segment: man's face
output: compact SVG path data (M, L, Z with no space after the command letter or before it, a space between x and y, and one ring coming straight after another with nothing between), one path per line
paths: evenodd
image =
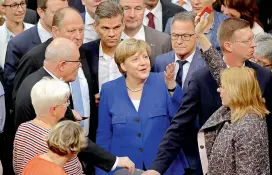
M130 29L134 29L139 28L142 26L142 22L143 20L145 7L144 6L144 0L120 0L120 5L123 7L124 11L124 18L125 28Z
M103 0L82 0L82 4L85 5L86 9L87 7L88 14L89 12L91 16L94 16L95 12L95 11L97 7L102 1Z
M48 0L46 4L47 8L46 9L42 9L40 16L46 26L51 29L52 25L53 18L56 11L62 8L68 7L68 3L67 1L57 0Z
M24 0L5 0L5 2L2 7L1 5L2 11L3 11L5 15L7 20L18 23L18 22L22 22L25 16L26 12L26 1Z
M234 58L241 59L241 61L244 61L254 57L254 50L256 46L256 44L254 40L254 35L250 27L249 27L235 31L231 42L231 51L233 55Z
M176 21L172 24L171 33L171 39L172 47L176 54L182 57L188 58L187 57L192 54L196 47L197 42L197 38L195 34L195 28L192 22L190 21Z
M94 26L96 31L99 35L101 37L101 41L104 47L105 46L110 48L115 47L116 47L120 41L120 39L124 26L121 15L117 15L110 18L104 18L100 19L98 25L96 22Z
M59 27L54 26L52 31L53 33L54 38L59 37L67 38L68 39L72 41L76 44L78 48L82 45L84 37L84 26L83 21L80 15L77 13L73 11L69 12L67 12L66 11L65 16L62 22L62 25Z
M145 0L145 5L148 7L153 7L153 8L158 4L159 0Z
M203 10L204 10L205 7L208 7L212 9L212 4L216 1L214 0L190 0L192 7L193 11L197 14L198 14Z

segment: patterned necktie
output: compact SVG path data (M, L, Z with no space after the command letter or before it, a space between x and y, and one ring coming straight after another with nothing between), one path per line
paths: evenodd
M80 86L79 77L77 76L75 81L71 82L72 94L73 106L75 110L75 111L79 113L81 117L84 117L84 110L82 96ZM84 121L82 121L81 124L82 127L84 127Z
M154 16L150 11L147 15L148 19L149 19L148 24L148 26L154 29L155 29Z
M181 88L182 86L182 81L183 69L183 65L188 61L184 60L177 60L178 65L179 63L179 69L177 73L176 80L176 81L180 86Z

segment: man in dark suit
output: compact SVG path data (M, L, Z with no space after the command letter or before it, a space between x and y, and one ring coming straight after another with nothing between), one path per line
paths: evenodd
M26 53L35 46L43 42L52 37L51 30L53 15L58 9L68 6L68 2L61 0L40 0L38 6L37 11L40 17L40 19L37 25L29 29L13 38L8 44L6 54L4 69L4 81L6 88L6 94L9 99L11 99L11 97L15 75L20 60L23 56ZM9 106L12 108L13 105L12 102L9 102Z
M38 17L36 11L31 9L26 9L26 14L24 20L24 22L32 24L36 24L38 21Z
M69 6L75 8L81 13L85 12L85 8L81 1L82 0L69 0L68 3L69 1Z
M221 99L217 91L218 86L207 66L194 74L187 91L184 94L182 103L177 114L173 120L162 141L159 147L159 150L155 159L149 171L145 172L144 175L156 175L163 174L169 166L172 161L180 150L182 148L186 145L185 138L189 136L196 138L196 135L190 135L189 129L193 124L194 120L198 115L200 127L204 124L209 117L222 105ZM232 18L224 21L220 26L218 32L218 39L222 49L225 63L230 67L237 67L246 66L251 68L256 71L258 81L264 98L265 98L267 108L270 112L272 108L272 98L271 89L272 79L271 72L264 68L247 60L252 57L254 52L254 48L256 45L254 41L254 36L248 22L244 20L236 18ZM204 52L203 57L212 58L218 54L206 37L203 29L199 32L197 32L200 43ZM271 139L271 121L270 117L267 117L268 130L270 141ZM202 174L202 172L194 172L194 174ZM199 147L199 149L203 149L203 147ZM199 167L198 171L202 169Z
M171 46L170 37L167 35L163 33L149 27L143 25L144 12L145 10L144 0L120 0L120 4L123 8L125 13L124 14L124 19L125 27L121 38L124 39L133 38L146 41L150 46L151 48L151 58L150 56L151 63L152 68L156 57L157 56L170 51L171 50Z
M167 0L145 0L146 9L145 12L145 16L143 20L144 25L151 27L162 32L165 30L165 27L168 19L173 16L177 13L183 11L185 11L185 9L175 4L171 3L171 1Z
M43 67L28 76L23 82L19 89L15 104L15 111L19 110L21 113L19 117L25 118L27 116L29 120L34 119L35 117L35 112L31 102L31 98L30 95L32 87L45 76L51 77L55 79L61 79L65 82L70 84L73 93L73 82L77 81L78 72L81 66L81 60L79 52L78 47L74 42L68 39L64 38L55 38L48 46L45 52L45 58L44 62ZM127 157L120 157L117 159L116 157L100 148L90 140L88 140L88 148L78 157L85 161L90 162L108 172L113 168L113 170L116 166L127 167L132 170L134 165ZM73 95L72 96L71 102L73 105ZM73 111L74 114L78 115L77 112ZM66 10L70 15L71 11ZM78 120L81 117L77 117ZM67 112L69 109L67 107Z

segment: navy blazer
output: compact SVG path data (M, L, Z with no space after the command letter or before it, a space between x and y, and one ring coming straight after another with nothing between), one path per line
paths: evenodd
M144 164L146 168L149 168L156 154L158 146L162 138L178 108L181 102L182 90L178 85L172 97L170 97L164 79L163 73L150 73L150 74L144 86L139 108L137 113L131 100L128 95L125 79L125 75L117 79L106 83L102 85L101 96L99 107L99 119L97 133L97 144L106 150L118 156L128 156L135 164L136 168L142 169ZM186 160L183 153L181 152L165 175L179 175L183 174L184 170L187 166ZM95 174L100 175L105 174L98 169Z
M189 81L191 80L193 73L202 68L206 66L205 62L201 56L200 50L197 48L194 55L188 71L185 81L183 85L183 90L186 90L188 87ZM169 52L156 57L154 67L154 72L163 72L166 70L166 66L171 63L174 62L175 62L175 53L173 50Z
M159 151L156 158L152 164L151 168L163 174L170 165L172 161L178 153L181 147L185 151L190 151L190 148L195 145L189 145L185 142L185 138L189 136L196 139L197 135L190 135L192 134L187 132L192 125L196 116L199 116L199 123L201 127L206 121L222 104L220 96L217 90L218 86L212 75L207 67L204 68L194 73L191 81L189 84L188 90L184 92L184 94L181 105L175 117L172 121L170 126L162 140L162 141L159 147ZM271 90L271 72L264 68L256 64L249 61L245 61L245 66L252 68L256 71L258 81L264 97L265 97L268 110L271 110L271 101L272 97ZM199 152L192 152L192 154L196 154L197 157Z
M36 25L11 39L8 44L6 53L4 69L4 80L7 97L10 98L12 93L14 80L17 69L18 66L21 58L30 50L35 46L41 43L40 36L39 38L38 32L37 25Z

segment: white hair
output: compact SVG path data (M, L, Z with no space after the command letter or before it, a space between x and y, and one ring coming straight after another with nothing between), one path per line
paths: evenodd
M51 61L55 62L65 60L70 60L72 56L74 47L76 47L74 43L70 40L65 38L57 37L59 38L55 38L47 47L45 53L45 61Z
M65 104L69 98L70 94L70 89L68 84L60 80L53 79L48 77L44 77L38 82L34 85L31 91L31 96L32 104L34 108L36 115L48 114L51 107L58 105Z
M260 34L256 35L255 42L256 42L255 55L261 57L263 57L269 59L270 63L272 63L272 35L267 33L262 33L264 34Z

